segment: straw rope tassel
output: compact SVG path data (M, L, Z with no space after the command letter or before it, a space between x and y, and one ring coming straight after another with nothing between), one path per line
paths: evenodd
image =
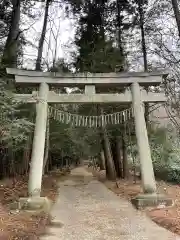
M99 116L82 116L77 114L73 114L66 112L60 111L59 109L48 106L49 114L48 112L49 116L50 117L59 122L63 123L70 124L73 126L77 126L88 127L92 128L93 127L101 127L105 125L113 125L120 124L124 121L127 121L134 117L133 107L132 109L132 107L123 111L110 114L103 114Z

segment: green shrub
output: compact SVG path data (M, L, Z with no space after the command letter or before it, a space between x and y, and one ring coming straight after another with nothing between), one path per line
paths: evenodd
M154 172L157 179L175 183L180 183L180 142L179 137L175 134L173 129L169 127L167 128L154 127L149 130L149 141L151 149L151 154L154 168ZM136 156L136 168L139 169L140 167L140 163L137 157L137 148L136 144L133 144L133 148L132 149L134 156ZM131 165L132 164L132 160L130 160Z
M172 128L153 128L155 129L151 129L150 136L150 141L151 151L154 168L155 176L160 179L163 180L171 182L180 182L180 142L178 137L174 132Z

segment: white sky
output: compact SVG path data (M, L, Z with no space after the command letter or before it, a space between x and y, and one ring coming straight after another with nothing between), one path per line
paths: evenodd
M65 11L59 4L53 3L49 10L49 15L47 28L46 37L43 50L43 58L46 64L51 65L55 54L56 36L57 38L57 46L56 61L58 58L62 58L67 61L71 61L71 54L75 49L73 45L74 37L76 29L76 24L75 20L71 17L67 17ZM44 12L44 4L38 2L34 8L34 12L39 11L41 16L38 20L33 21L28 19L24 16L22 20L24 23L24 19L26 23L24 26L24 29L30 28L25 32L26 39L35 45L33 46L29 45L25 47L24 52L24 57L23 66L29 69L34 68L34 64L37 57L37 49L38 43L42 29L43 24Z

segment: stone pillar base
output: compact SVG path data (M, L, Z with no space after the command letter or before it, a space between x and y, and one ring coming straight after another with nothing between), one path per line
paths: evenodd
M136 196L136 197L131 200L132 204L138 209L142 209L148 207L154 207L161 208L166 207L173 206L173 200L165 195L159 194L153 193L155 194L140 194Z
M10 205L10 209L13 210L19 210L37 212L47 212L47 214L50 210L52 205L52 201L45 197L28 197L26 198L20 198L18 202L15 202Z

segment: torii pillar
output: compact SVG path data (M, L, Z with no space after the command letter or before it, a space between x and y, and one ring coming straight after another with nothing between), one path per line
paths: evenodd
M46 127L47 123L48 105L47 101L48 99L49 87L47 83L41 83L39 89L39 97L40 99L36 106L36 116L34 134L33 145L32 149L31 162L30 172L29 176L28 191L29 196L36 197L40 197L42 181L43 169L43 163L44 155L45 141Z
M40 83L39 85L38 100L36 103L36 116L34 134L32 151L31 158L29 179L28 186L28 195L30 195L26 198L20 198L19 200L18 207L19 209L28 210L39 210L47 212L49 212L52 204L50 200L49 199L45 197L41 197L41 190L43 170L44 151L45 145L45 139L47 120L48 108L48 104L47 100L48 100L49 87L47 83Z
M153 167L150 148L149 144L147 131L145 119L144 114L144 104L142 100L142 95L143 91L140 86L138 82L134 82L131 86L132 97L132 101L134 113L135 123L135 127L137 142L140 161L141 173L142 178L141 181L143 190L143 194L141 194L137 195L133 200L132 198L132 202L138 209L150 206L157 206L162 204L165 206L172 206L173 202L172 203L172 199L168 198L165 196L157 193L156 182L155 180Z
M141 92L142 94L141 89L138 83L137 82L132 84L131 88L132 94L132 101L134 113L135 123L135 127L137 142L140 161L141 169L142 182L143 192L146 193L155 193L156 191L156 182L155 180L153 166L151 156L150 148L149 144L148 137L145 120L144 115L144 104L142 101Z

